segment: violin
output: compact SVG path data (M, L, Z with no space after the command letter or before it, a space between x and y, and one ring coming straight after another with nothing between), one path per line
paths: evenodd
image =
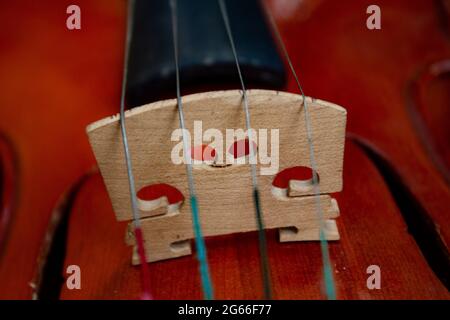
M78 1L82 22L80 30L65 28L66 6L58 1L3 3L0 11L3 37L0 139L0 298L7 299L183 299L449 299L450 260L448 250L450 201L447 116L450 45L448 21L449 11L445 1L377 1L381 16L381 29L368 27L370 1L340 3L333 1L236 1L136 1L128 3L124 1ZM279 168L269 175L260 175L261 164L256 164L256 185L251 160L263 147L259 133L230 141L222 151L202 141L186 149L180 118L191 132L195 121L204 121L204 129L246 129L247 120L258 129L280 129ZM238 165L216 161L219 153L244 161ZM69 286L74 265L81 276L79 288ZM177 165L169 157L177 142L181 156ZM172 132L178 132L178 141L170 140ZM376 273L379 285L370 286ZM120 113L121 103L130 110ZM127 166L127 151L133 166ZM163 228L154 221L166 221Z

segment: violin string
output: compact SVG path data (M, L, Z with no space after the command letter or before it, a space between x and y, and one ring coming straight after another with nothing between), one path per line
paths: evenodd
M250 122L250 117L246 89L241 71L232 33L230 25L226 6L223 0L218 0L222 16L233 54L243 94L243 102L245 114L246 127L248 138L251 170L251 174L253 191L252 193L254 202L256 216L256 220L258 228L258 235L260 259L263 280L264 294L265 299L272 299L270 274L270 270L267 251L267 244L265 232L261 205L258 186L256 168L256 163L254 159L255 154L253 148L252 132Z
M120 114L120 123L121 133L125 157L131 202L131 208L133 216L133 222L134 230L137 246L137 250L141 266L141 277L143 293L142 298L144 300L148 300L153 299L150 288L150 274L147 262L142 231L140 223L140 215L137 204L137 200L135 186L135 182L132 168L132 164L128 142L125 120L125 100L128 72L129 53L131 41L134 19L134 0L129 1L128 12L126 37L123 72L122 86L121 91Z
M197 254L199 264L201 280L205 299L209 300L213 299L213 288L211 283L208 263L207 258L207 252L200 222L198 203L196 194L191 161L189 157L190 154L188 144L188 139L186 132L180 86L180 81L178 55L178 32L177 9L177 4L176 0L170 0L172 23L172 31L174 52L176 75L176 89L179 120L182 131L183 146L187 173L193 224Z
M265 11L279 44L289 66L291 72L294 77L297 86L302 96L302 105L304 109L304 117L309 151L310 163L313 175L312 183L313 182L316 216L319 223L319 235L323 266L325 288L327 299L332 300L336 300L336 292L330 259L328 244L325 234L325 225L320 197L320 187L318 181L317 171L312 134L312 127L309 112L309 107L302 87L284 42L283 41L277 25L269 10L266 9Z

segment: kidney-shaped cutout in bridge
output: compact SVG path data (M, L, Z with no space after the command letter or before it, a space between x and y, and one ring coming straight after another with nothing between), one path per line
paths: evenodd
M313 178L313 171L310 167L302 166L297 166L295 167L287 168L279 172L275 177L272 183L272 193L277 197L282 197L295 196L312 191L314 187ZM319 176L316 172L317 182L319 182Z
M143 216L155 216L164 214L168 213L172 213L177 211L184 200L183 194L176 188L168 184L160 183L158 184L148 185L141 188L137 193L138 206L140 210L144 212Z
M250 146L248 138L244 139L243 139L235 141L229 148L228 153L232 155L235 159L248 156L250 153ZM252 145L253 154L256 154L257 150L257 145L254 141Z
M204 161L208 161L211 162L215 160L216 154L216 150L212 147L208 145L204 144L196 146L195 146L191 148L191 153L190 155L192 160Z

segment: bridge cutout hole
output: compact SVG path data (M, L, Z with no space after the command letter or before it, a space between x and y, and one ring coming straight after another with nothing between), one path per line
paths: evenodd
M148 185L141 188L137 193L138 207L141 211L148 212L152 212L151 216L155 216L173 212L177 211L184 200L183 194L175 187L171 185L163 183Z
M190 155L192 160L207 161L214 161L216 157L216 150L210 146L205 144L195 146L191 148L191 153Z
M228 151L228 153L232 155L235 159L248 156L250 153L250 144L248 138L244 139L243 139L235 141L230 147ZM254 141L252 142L253 154L256 155L257 151L257 145Z
M276 175L272 183L272 193L277 197L289 197L289 191L296 191L302 193L306 193L312 191L314 187L313 178L313 171L310 167L304 166L297 166L282 170ZM317 179L318 184L320 180L318 173L316 173Z
M182 240L174 242L170 244L170 248L172 251L177 253L178 252L189 251L190 249L190 240L188 239L186 240Z

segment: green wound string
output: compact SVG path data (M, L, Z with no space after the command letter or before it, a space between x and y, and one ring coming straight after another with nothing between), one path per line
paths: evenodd
M306 128L309 151L310 163L313 174L313 180L315 204L316 218L319 223L319 235L321 252L322 256L324 283L326 296L328 300L336 300L336 292L332 269L330 260L328 243L325 234L325 222L323 218L323 212L320 200L320 190L316 167L317 169L315 158L311 123L309 113L309 107L303 90L294 67L284 43L282 39L278 28L269 10L265 10L268 18L271 24L278 42L288 63L290 69L295 79L298 89L302 96L302 105L304 109L305 124Z
M265 299L271 299L272 297L271 289L270 270L267 251L267 245L264 227L263 218L259 194L256 170L256 163L254 160L255 153L253 149L252 136L252 132L250 124L250 117L248 105L248 101L244 82L240 67L238 58L228 17L226 6L223 0L218 0L222 16L233 54L235 60L237 71L242 89L243 95L243 101L247 133L249 142L249 149L253 192L252 192L256 216L256 220L258 228L258 235L260 259L263 280L264 294Z
M207 258L207 253L200 223L199 212L192 169L191 159L189 159L190 154L188 144L188 139L185 126L183 108L180 89L179 62L178 61L178 34L177 11L177 5L176 0L170 0L174 52L176 75L176 88L179 119L180 124L183 134L183 145L190 197L190 202L197 254L204 297L205 299L209 300L213 299L213 288L211 283Z

